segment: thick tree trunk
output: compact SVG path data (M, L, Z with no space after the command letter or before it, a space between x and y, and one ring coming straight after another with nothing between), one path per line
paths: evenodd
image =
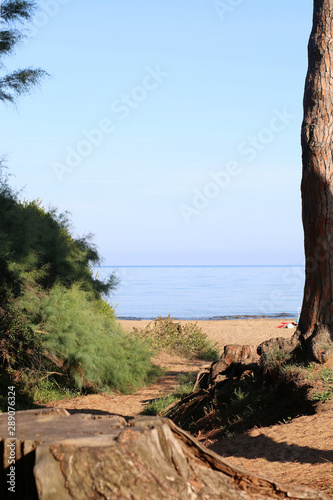
M313 26L308 47L308 53L309 63L305 86L304 101L304 117L301 136L302 142L302 152L303 172L301 189L302 195L303 224L305 236L305 256L306 260L304 297L299 326L301 337L306 341L312 338L325 327L330 331L333 326L333 192L332 180L333 170L332 146L333 140L333 0L314 0Z

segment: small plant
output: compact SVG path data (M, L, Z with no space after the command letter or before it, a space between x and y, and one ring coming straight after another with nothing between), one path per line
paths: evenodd
M248 395L248 393L243 392L242 388L240 387L236 388L235 388L234 392L235 398L234 397L233 401L243 401Z
M166 409L175 402L180 400L193 392L194 384L194 379L192 373L187 374L186 376L182 375L178 378L180 383L172 393L161 398L155 399L148 404L142 413L146 415L158 415L162 416L166 413Z
M271 349L263 353L261 357L261 362L263 369L265 373L272 373L277 371L282 370L290 363L293 357L293 351L291 350L280 348Z
M315 392L312 398L313 401L323 402L324 403L333 398L333 388L329 388L331 389L327 389L322 392Z
M329 368L325 368L322 370L321 377L324 383L328 384L332 384L333 386L333 370Z
M165 318L158 317L154 322L150 322L147 326L142 329L134 329L134 334L148 341L153 349L157 351L166 350L176 354L190 358L204 359L214 361L218 359L219 355L217 344L212 343L207 337L200 327L195 323L187 323L183 325L177 322L169 316Z
M54 378L46 378L38 381L29 391L34 401L38 402L40 404L46 404L52 401L60 400L64 399L75 398L81 394L81 390L71 387L61 387Z
M314 371L312 376L315 381L317 381L318 385L321 385L321 390L315 391L312 400L319 402L325 402L333 398L333 370L328 368L318 368Z
M307 365L295 365L283 366L282 372L288 380L298 380L298 385L302 384L308 386L308 399L314 402L325 402L333 398L333 370L329 368L324 368L319 364L315 363L311 363Z

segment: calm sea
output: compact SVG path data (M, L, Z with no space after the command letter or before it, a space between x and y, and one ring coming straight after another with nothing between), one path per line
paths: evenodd
M296 317L298 309L302 304L304 281L304 266L140 266L114 267L105 266L96 268L100 278L104 278L114 270L120 279L120 284L109 300L116 309L119 319L152 319L160 316L165 317L169 315L178 319L221 319L255 317Z

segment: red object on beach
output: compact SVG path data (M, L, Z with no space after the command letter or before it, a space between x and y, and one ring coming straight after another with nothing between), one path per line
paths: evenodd
M283 328L287 326L285 325L291 324L295 326L298 326L297 323L293 322L282 322L281 325L280 325L275 328Z

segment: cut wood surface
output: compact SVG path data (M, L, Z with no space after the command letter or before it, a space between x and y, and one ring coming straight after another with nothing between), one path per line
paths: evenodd
M16 412L16 499L37 498L42 500L97 499L170 500L223 499L228 500L295 499L328 499L325 494L284 484L250 472L227 461L202 446L192 437L167 419L152 417L139 417L128 419L117 416L79 414L71 415L64 409L47 409ZM7 415L3 413L0 417L0 440L2 453L1 468L1 499L14 498L11 494L7 495L6 477L8 466L9 445Z

